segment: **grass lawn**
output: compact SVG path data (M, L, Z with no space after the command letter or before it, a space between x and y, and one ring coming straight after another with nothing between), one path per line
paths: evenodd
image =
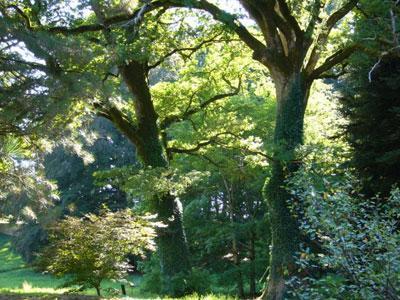
M12 252L10 248L10 238L4 234L0 234L0 300L34 300L38 299L43 300L76 300L97 299L97 297L89 297L97 295L94 289L85 291L78 295L62 296L68 289L63 289L57 288L63 283L63 279L58 279L50 275L47 275L36 272L31 268L25 265L20 256ZM142 293L139 289L141 278L140 276L131 276L129 280L135 282L135 287L130 287L126 286L126 290L128 295L127 299L161 299L156 295L146 294ZM119 297L113 296L105 291L109 288L120 289L120 285L117 283L106 281L102 283L102 293L104 298L115 299L119 299ZM227 299L234 299L229 297L212 295L201 297L195 295L182 298L181 300L193 300L202 299L206 300Z
M69 290L57 288L63 283L63 279L58 279L50 275L41 274L26 266L20 256L12 252L10 248L10 241L9 237L3 234L0 234L0 294L61 294ZM129 296L137 299L144 298L155 298L153 295L145 295L139 291L139 287L125 287ZM120 289L120 284L106 281L101 285L104 290L109 288ZM130 280L134 282L136 286L140 284L140 276L131 276ZM83 292L84 295L95 295L96 293L94 289ZM104 296L112 296L104 291Z

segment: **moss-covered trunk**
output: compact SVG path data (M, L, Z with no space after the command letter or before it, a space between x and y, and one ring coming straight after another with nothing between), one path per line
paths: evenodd
M129 64L119 67L125 82L135 98L134 104L137 121L135 130L125 129L128 136L135 145L137 150L137 154L145 167L158 167L167 168L169 164L161 140L157 120L158 116L155 111L147 81L146 64L132 60ZM182 273L186 273L190 271L189 254L182 221L182 213L179 201L169 193L163 195L159 195L153 200L152 207L158 215L158 220L164 223L167 227L158 229L156 241L160 258L162 279L162 291L168 294L174 294L172 280L173 276Z
M303 134L304 112L309 88L300 73L296 73L289 76L285 76L278 80L275 78L277 102L276 123L274 141L275 146L272 167L272 175L268 182L266 182L264 189L264 195L268 203L269 221L271 225L271 238L272 246L270 260L270 270L267 288L262 296L263 299L274 300L283 299L285 291L285 279L295 270L295 262L294 257L299 245L299 231L297 223L292 217L288 206L290 199L290 195L285 188L286 180L298 169L299 163L296 157L296 149L303 143Z

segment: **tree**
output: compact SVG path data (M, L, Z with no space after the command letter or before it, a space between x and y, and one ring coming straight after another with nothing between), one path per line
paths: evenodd
M265 187L265 195L268 201L269 213L272 235L272 245L268 285L262 298L271 299L282 299L285 291L285 278L295 272L294 256L298 248L300 239L298 226L292 217L287 205L290 198L284 183L299 166L299 160L296 156L296 148L302 144L304 115L312 83L349 57L356 49L356 45L348 45L338 48L334 53L330 53L325 48L332 31L337 25L357 4L358 0L324 2L317 0L304 4L299 1L291 2L283 0L270 0L260 1L244 0L240 1L252 20L256 23L264 42L260 41L257 36L245 27L236 16L225 11L212 3L205 0L191 1L154 1L166 5L201 9L207 11L216 19L227 25L253 52L253 58L268 69L275 85L277 104L272 175ZM304 19L304 11L308 11L308 16ZM329 16L324 18L323 11Z
M398 222L399 190L393 189L386 201L377 204L375 199L368 198L359 194L360 188L359 182L348 169L337 170L336 163L331 156L325 164L314 158L312 163L308 163L292 180L292 191L301 201L296 204L302 206L301 227L314 241L318 241L322 251L314 253L307 247L303 248L301 258L298 262L298 267L306 272L306 276L293 278L291 282L291 295L298 299L398 299L400 288L399 270L400 266ZM335 174L330 168L336 169Z
M136 217L130 209L116 212L104 211L99 215L89 214L82 218L68 217L57 225L53 232L49 246L40 255L38 265L57 277L69 276L64 286L78 285L82 289L95 288L99 297L101 293L101 282L106 279L122 280L127 276L127 272L132 268L127 262L127 254L145 255L145 250L154 250L155 246L153 240L155 236L154 224L145 218Z
M11 134L6 136L0 136L0 177L1 181L0 186L1 190L0 195L0 216L9 217L11 222L35 219L48 208L53 206L58 199L58 196L54 185L45 178L43 167L35 163L35 159L37 159L37 153L32 149L36 142L26 137L14 135Z
M43 162L47 179L56 181L60 197L60 205L64 214L79 216L88 213L97 213L104 204L112 210L124 209L128 206L128 200L124 192L112 185L97 186L93 177L93 173L102 170L108 170L127 165L132 165L137 164L134 154L134 147L109 121L101 117L88 120L88 124L81 128L80 133L74 133L75 137L71 140L66 137L56 144L51 152L44 155Z
M22 223L17 233L12 239L14 249L29 263L33 261L37 252L48 243L48 228L67 215L74 216L81 216L88 213L97 213L105 205L113 211L126 208L129 204L125 193L116 187L107 183L102 186L96 186L93 176L94 171L113 168L135 163L133 145L121 135L109 121L100 117L91 120L77 133L65 134L59 141L55 142L50 153L37 153L37 157L29 159L29 163L41 169L44 179L50 180L56 184L58 196L57 201L53 201L52 206L46 206L39 210L31 204L35 201L39 202L44 200L26 191L18 194L9 194L2 207L5 213L10 213ZM28 206L35 210L36 216L32 218L23 214ZM38 183L33 187L38 189Z
M261 193L265 170L268 166L268 156L262 150L262 146L270 144L272 129L269 125L273 120L275 106L272 97L265 101L268 89L263 82L257 81L258 71L255 67L252 76L247 77L244 84L248 85L246 92L220 104L220 106L209 113L206 119L193 118L198 131L207 130L217 131L221 124L225 124L226 130L235 133L236 137L227 136L217 142L194 153L190 153L175 160L173 165L179 168L184 174L186 170L195 169L208 174L187 192L182 198L189 245L194 257L194 265L207 269L219 288L236 294L239 298L254 297L261 290L255 279L261 277L266 269L268 254L263 248L269 243L269 236L264 216L266 209ZM175 128L175 135L180 142L179 128Z
M14 84L7 87L4 92L11 94L7 109L16 111L9 123L18 131L30 129L44 120L52 119L53 123L61 123L86 113L99 115L111 121L135 146L137 154L144 167L159 168L168 168L170 157L167 152L166 130L171 124L184 120L220 99L239 93L240 88L227 83L228 91L214 95L192 108L190 99L184 115L171 115L160 121L154 104L150 88L150 71L177 55L186 58L205 45L217 40L225 40L218 28L207 31L204 35L198 30L189 30L188 22L181 22L181 30L174 30L174 22L158 4L149 8L140 6L133 8L133 14L129 13L130 7L120 8L116 5L99 1L83 2L82 7L69 8L79 16L75 19L71 11L60 8L59 3L33 3L22 2L15 5L1 4L2 21L1 25L7 33L3 40L6 45L3 58L3 70ZM169 192L154 197L152 206L161 221L168 224L168 228L158 228L159 233L157 240L164 278L166 292L170 291L170 283L173 276L179 273L186 273L191 269L179 207L176 198ZM25 51L35 57L35 62L24 60L19 53L12 48L12 43L22 43ZM143 13L159 9L145 25L141 26ZM61 25L50 16L54 10L59 10L62 21ZM87 18L80 13L80 8L85 8L93 11L91 17ZM16 104L20 99L25 99L27 109L23 112ZM160 47L155 41L163 35L166 47ZM66 112L70 118L59 118L60 111ZM95 21L95 26L83 24ZM31 89L36 89L36 93L28 93ZM193 33L198 36L193 43ZM29 124L24 124L22 120L29 120ZM165 22L159 21L162 17L166 18Z
M53 79L62 80L69 86L68 91L74 93L74 83L72 74L76 71L63 56L54 59L56 52L50 42L39 45L32 40L32 34L36 37L46 33L66 36L62 41L62 47L85 44L85 38L90 40L95 44L100 41L100 45L106 45L111 57L118 57L109 65L98 67L107 74L106 79L117 73L112 70L118 69L130 91L135 96L136 122L135 126L125 121L130 118L115 106L104 100L109 98L107 92L94 102L97 112L112 120L136 146L143 162L149 166L163 167L169 165L163 154L164 146L158 134L163 133L157 125L157 114L152 103L146 79L149 64L147 60L117 54L139 49L138 53L150 53L141 48L136 48L129 42L137 40L142 45L144 41L136 38L138 25L142 24L144 13L147 20L155 20L164 14L165 9L173 7L190 7L207 11L216 19L220 21L237 34L242 41L252 50L254 59L266 67L274 81L276 90L277 108L272 175L265 189L265 193L268 200L270 221L272 228L272 248L268 288L264 296L270 299L282 299L284 292L285 278L295 271L294 257L300 238L296 221L291 217L287 204L290 196L283 187L285 182L298 167L299 159L296 155L296 148L302 144L304 114L312 82L322 76L332 75L326 73L353 53L357 47L353 45L340 47L332 53L324 48L335 26L357 5L357 0L327 2L316 0L305 4L299 1L272 0L258 1L242 0L240 2L258 26L264 42L259 41L256 33L242 25L237 17L222 10L217 6L205 0L162 0L156 1L140 2L139 8L116 13L111 9L108 15L104 13L104 9L96 2L91 3L97 19L86 20L82 18L78 21L70 15L65 20L64 24L51 23L44 26L39 20L44 11L37 5L28 10L4 6L1 13L7 17L8 23L18 26L19 31L13 30L14 37L22 38L29 49L47 63L39 65L25 62L26 65L50 72ZM158 207L161 219L167 219L174 211L174 202L170 194L167 201L160 201L165 205ZM161 251L185 253L184 243L167 244L173 236L165 234L165 247L160 247ZM185 270L187 264L174 264L176 260L166 261L171 255L160 256L166 267L162 271L175 270L175 266L182 266ZM183 232L179 216L175 216L177 241L183 241ZM121 33L125 33L125 47L115 47L115 41L123 40ZM88 85L82 88L89 96L92 89ZM95 60L93 65L88 64L88 70L100 60ZM80 39L69 38L80 34ZM177 51L175 47L166 56ZM98 32L103 32L103 37L99 37ZM52 42L56 43L58 39L52 38ZM50 82L49 86L53 87L54 82ZM11 25L8 30L15 29Z
M344 128L344 135L354 150L352 164L356 169L359 177L363 183L363 193L368 197L372 197L379 193L383 199L388 197L393 185L400 181L399 173L400 161L400 136L394 125L400 122L399 116L400 100L399 96L400 88L399 82L400 76L400 54L398 28L396 21L399 10L398 3L390 1L371 1L363 8L363 14L374 16L368 19L358 16L353 38L362 41L368 41L368 53L362 53L355 55L349 60L348 73L344 80L338 85L343 94L341 101L341 111L349 122Z

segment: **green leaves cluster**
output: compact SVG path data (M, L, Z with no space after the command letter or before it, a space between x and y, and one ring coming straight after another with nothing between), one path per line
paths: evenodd
M78 285L81 289L94 288L100 293L101 283L104 279L121 280L127 277L127 272L132 269L127 260L127 254L145 255L147 250L155 250L155 245L153 240L155 236L155 226L162 225L151 221L151 217L138 217L129 209L116 212L105 210L100 215L89 214L82 218L68 217L56 225L50 238L50 244L41 254L37 262L39 266L55 276L68 278L64 286L73 286Z
M302 278L293 278L291 284L293 289L292 294L299 299L396 299L400 289L400 254L398 250L398 243L400 236L398 229L400 198L400 190L395 188L385 203L377 204L377 199L363 199L356 188L358 184L349 172L344 172L342 177L326 176L319 179L324 183L316 185L315 178L306 173L298 174L293 183L298 187L291 192L295 198L299 199L297 207L302 207L301 230L310 237L313 242L302 249L298 263L299 270L307 275ZM319 245L319 250L310 248L313 243Z
M171 194L175 196L180 196L189 188L209 175L207 171L201 172L195 170L185 173L179 172L178 170L170 168L150 168L140 169L129 167L124 167L111 170L108 171L96 172L95 175L99 185L106 184L110 182L115 185L118 186L132 197L136 199L141 199L149 201L153 199L157 198L161 195Z

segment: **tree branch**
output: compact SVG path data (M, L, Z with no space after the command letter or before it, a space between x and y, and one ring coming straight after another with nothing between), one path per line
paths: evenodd
M167 0L163 2L171 6L178 7L194 8L199 9L206 11L212 15L214 19L221 22L231 28L241 39L246 45L254 51L259 51L266 47L263 43L252 35L246 28L237 18L237 17L221 9L215 5L211 3L206 0L193 0L189 1L185 0Z
M57 34L70 35L83 34L81 33L101 31L104 27L108 27L112 25L124 22L128 22L128 26L130 22L134 22L143 17L143 15L159 8L163 8L166 6L165 1L159 0L161 1L156 1L146 4L133 12L132 14L123 14L117 15L104 19L104 24L91 24L74 27L58 26L45 29L45 31Z
M93 106L96 110L97 114L111 121L120 131L126 135L133 144L137 145L141 142L137 132L138 130L136 126L131 122L127 118L120 110L113 106L106 107L98 103L94 103Z
M167 152L173 153L190 154L199 151L200 149L213 143L213 140L210 140L206 141L200 142L194 147L185 149L183 148L169 147L167 148Z
M297 38L302 38L303 36L303 32L300 27L296 19L291 13L286 1L284 0L278 0L280 11L285 19L286 19L295 33Z
M212 42L216 41L216 38L222 34L218 32L218 34L209 39L205 40L201 42L197 45L192 47L188 47L178 48L172 50L163 56L161 59L147 67L147 71L155 68L165 61L168 58L177 53L181 52L190 51L190 54L187 56L189 57L195 52L200 49L205 45Z
M327 19L325 27L330 31L333 27L355 7L359 1L360 0L349 0L348 2L335 12Z
M241 87L241 79L239 79L239 83L237 87L231 92L226 93L218 94L201 103L198 107L190 109L190 105L182 115L173 115L167 116L162 122L161 120L160 127L161 129L165 129L172 125L174 123L180 122L186 120L192 115L199 112L211 104L214 103L219 100L237 95L240 91ZM192 99L194 95L193 95L191 99Z
M0 56L0 61L9 62L11 62L25 65L38 70L45 72L46 72L50 69L45 65L41 64L32 62L28 62L23 60L19 60L17 59L4 57Z
M306 29L306 37L312 44L312 36L314 32L317 22L322 20L319 17L320 12L322 7L323 7L321 4L321 0L313 0L315 1L311 10L311 18L309 23Z
M185 148L187 149L182 148L170 147L167 148L167 152L172 153L191 154L197 152L202 148L212 144L216 142L219 136L220 137L222 135L231 135L231 133L229 132L221 132L223 133L219 133L214 136L210 137L209 140L203 141L198 142L197 145L191 148Z
M5 7L5 9L12 8L24 19L27 29L31 30L32 28L31 23L29 18L17 5L13 4Z
M334 26L356 6L359 0L349 0L348 2L332 14L326 21L323 27L321 32L316 39L315 44L311 52L310 57L307 64L305 68L306 73L309 74L313 72L320 58L320 48L326 44L328 38L330 33Z
M324 62L309 75L309 80L313 80L318 78L325 72L330 70L331 68L340 63L352 55L356 50L360 48L360 46L356 44L347 47L339 50L332 55L327 58Z

